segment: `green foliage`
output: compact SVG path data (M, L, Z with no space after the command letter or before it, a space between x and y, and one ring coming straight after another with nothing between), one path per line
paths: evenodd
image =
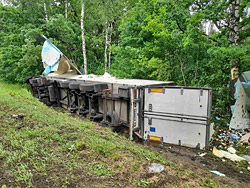
M42 31L42 30L31 24L23 24L24 20L23 15L20 10L13 7L4 7L0 4L0 12L1 16L0 23L2 27L0 33L1 37L0 52L0 75L2 79L13 82L19 82L23 83L26 76L31 75L39 74L42 69L41 58L40 59L42 39L39 37Z
M48 0L44 1L12 0L6 0L9 6L0 5L0 75L2 79L12 82L16 82L23 83L26 76L31 75L38 75L43 69L41 61L41 47L44 41L40 34L44 34L70 59L80 67L83 63L81 33L80 25L81 1L68 1L68 15L66 20L64 13L65 9L65 1L56 1ZM86 10L85 15L85 27L87 54L89 73L100 74L104 74L104 50L105 40L104 33L107 21L114 24L113 38L117 40L120 33L117 31L118 25L125 14L124 8L128 9L133 5L134 0L108 1L89 1L85 1ZM46 3L47 11L49 20L46 24L44 10L44 2Z
M203 178L203 181L199 184L202 186L210 188L221 188L221 187L217 185L214 181L208 178Z
M95 169L96 167L96 174L99 176L112 176L112 172L109 171L105 165L101 164L96 164Z
M136 184L138 186L145 186L149 185L149 183L147 179L142 179L140 180L134 180L134 184Z

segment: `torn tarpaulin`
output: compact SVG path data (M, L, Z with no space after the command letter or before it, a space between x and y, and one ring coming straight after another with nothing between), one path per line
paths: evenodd
M49 40L43 35L42 36L45 40L42 50L42 59L43 65L45 69L44 73L47 75L51 72L57 72L57 74L63 74L69 71L70 67L68 60L60 50Z
M50 73L52 71L57 71L60 59L63 54L55 45L44 36L43 36L45 39L45 41L43 45L42 52L42 61L45 69L45 73L46 75Z
M250 122L248 110L250 110L250 71L246 72L243 72L241 76L240 76L238 80L235 84L235 101L236 99L235 105L234 105L231 107L232 111L232 117L230 123L230 128L237 129L244 129L249 128Z

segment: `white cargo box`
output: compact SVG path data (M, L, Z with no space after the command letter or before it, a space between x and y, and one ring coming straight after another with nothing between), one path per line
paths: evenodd
M165 143L168 143L185 146L192 147L204 148L209 145L209 141L211 137L210 131L211 127L210 123L211 99L212 93L211 89L205 88L177 87L169 86L171 87L159 88L145 88L144 109L143 113L144 121L144 130L143 135L144 139L155 140L160 140Z

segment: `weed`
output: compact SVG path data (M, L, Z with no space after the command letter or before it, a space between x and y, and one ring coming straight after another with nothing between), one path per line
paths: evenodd
M86 143L85 142L80 140L81 141L78 140L77 142L76 140L75 147L77 151L81 151L86 149Z
M137 161L131 166L130 171L132 173L133 173L137 171L139 169L140 165L138 161Z
M96 150L98 153L103 155L107 157L107 156L111 156L109 155L113 152L111 151L114 151L116 147L112 142L103 141L97 145Z
M200 185L208 188L220 188L220 186L219 186L212 180L208 178L203 178L201 183L200 181Z
M142 179L138 180L134 180L134 184L138 186L145 186L149 185L149 183L147 179Z
M114 174L111 172L110 171L105 165L101 164L96 164L95 168L96 172L97 175L100 176L111 176Z
M32 187L32 179L33 175L31 171L26 164L21 164L17 166L17 171L14 173L17 173L17 181L25 182L29 187Z
M187 170L185 171L186 175L189 175L193 177L198 177L198 175L194 173L194 172L190 170Z
M103 185L98 185L98 188L105 188L105 186Z

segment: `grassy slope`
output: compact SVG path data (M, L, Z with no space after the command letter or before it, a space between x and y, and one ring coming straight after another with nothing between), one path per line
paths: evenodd
M73 118L70 114L58 112L53 109L46 106L33 97L26 89L18 85L11 85L0 82L0 186L5 185L14 187L18 186L23 187L136 187L140 186L157 187L217 187L213 181L209 179L205 179L194 173L177 166L168 161L156 153L151 152L147 148L132 142L108 129L99 126L92 122L78 118ZM166 165L164 172L157 174L147 174L146 167L153 162L159 162ZM26 116L24 119L16 119L11 115L25 112Z

